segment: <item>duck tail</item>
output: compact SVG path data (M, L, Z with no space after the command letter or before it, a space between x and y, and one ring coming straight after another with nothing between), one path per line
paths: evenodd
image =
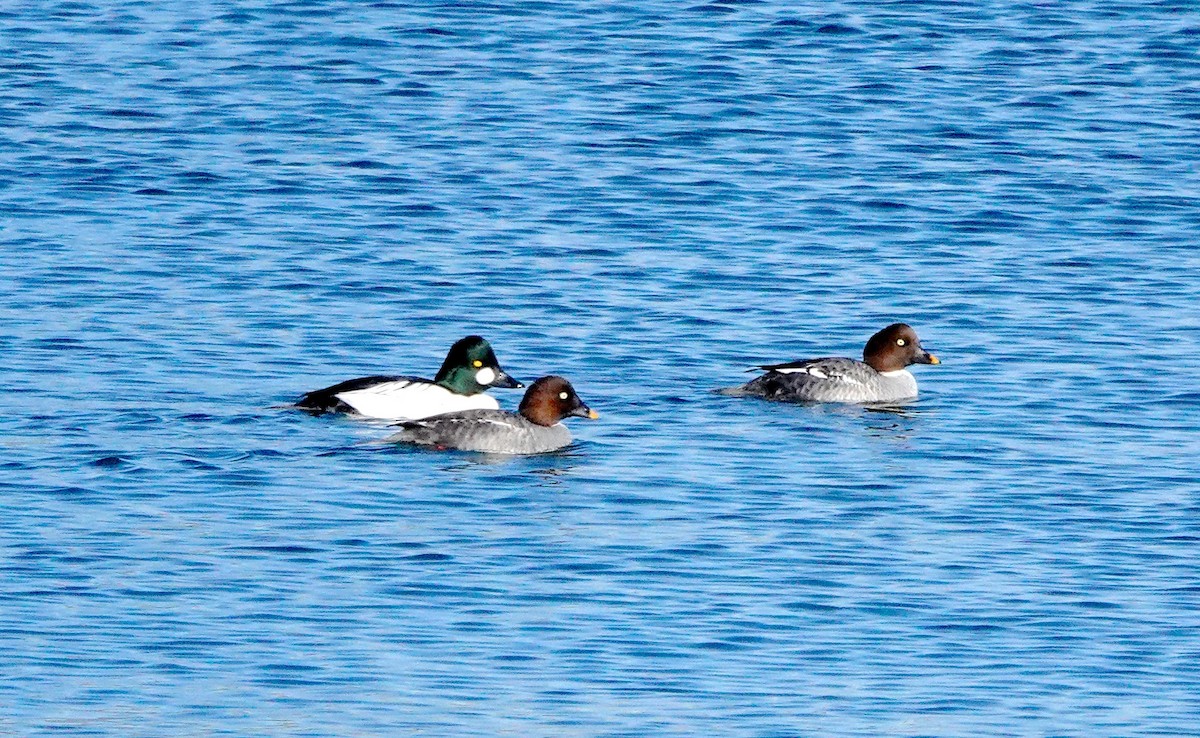
M719 388L712 390L712 393L725 396L740 397L747 396L752 394L745 385L738 385L740 386Z

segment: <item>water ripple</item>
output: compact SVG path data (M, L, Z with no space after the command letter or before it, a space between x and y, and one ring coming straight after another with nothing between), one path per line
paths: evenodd
M0 731L23 735L276 734L303 723L308 734L676 735L1191 734L1200 710L1196 464L1197 288L1196 29L1173 4L839 5L720 0L695 4L334 3L206 9L76 3L3 11L0 249L3 401L0 632L7 636ZM433 375L453 340L476 331L490 338L506 368L524 381L550 372L568 375L602 420L570 423L577 441L563 453L525 459L422 452L379 444L386 427L281 410L301 392L352 376L389 372ZM945 363L917 369L922 398L893 409L775 404L712 395L761 363L860 351L866 336L895 319L913 323ZM495 393L511 409L519 393Z

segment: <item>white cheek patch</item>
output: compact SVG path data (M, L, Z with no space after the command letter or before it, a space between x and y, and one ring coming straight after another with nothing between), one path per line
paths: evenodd
M486 367L476 372L475 378L478 384L486 386L491 384L495 380L496 376L495 371L488 367Z

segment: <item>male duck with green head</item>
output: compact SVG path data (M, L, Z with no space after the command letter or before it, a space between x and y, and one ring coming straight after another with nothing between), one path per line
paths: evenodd
M459 340L451 348L440 370L433 381L411 376L374 376L348 380L332 386L305 394L297 403L297 407L318 414L326 412L347 412L370 418L397 420L415 420L451 412L476 409L498 409L498 401L484 392L490 387L519 388L524 386L502 370L489 343L480 336L472 335Z

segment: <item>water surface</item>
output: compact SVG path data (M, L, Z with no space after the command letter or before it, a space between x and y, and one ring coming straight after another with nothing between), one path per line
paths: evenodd
M1198 354L1200 19L1191 3L790 3L639 3L68 3L0 11L0 383L0 645L0 731L20 735L1192 735L1200 715L1200 535ZM302 392L366 373L433 374L454 339L481 332L517 378L564 374L602 419L570 422L578 443L559 455L501 460L382 446L385 427L279 409ZM710 394L756 364L859 351L869 335L894 320L910 322L945 363L917 369L922 398L895 414L854 407L774 404ZM495 393L514 409L519 392Z

